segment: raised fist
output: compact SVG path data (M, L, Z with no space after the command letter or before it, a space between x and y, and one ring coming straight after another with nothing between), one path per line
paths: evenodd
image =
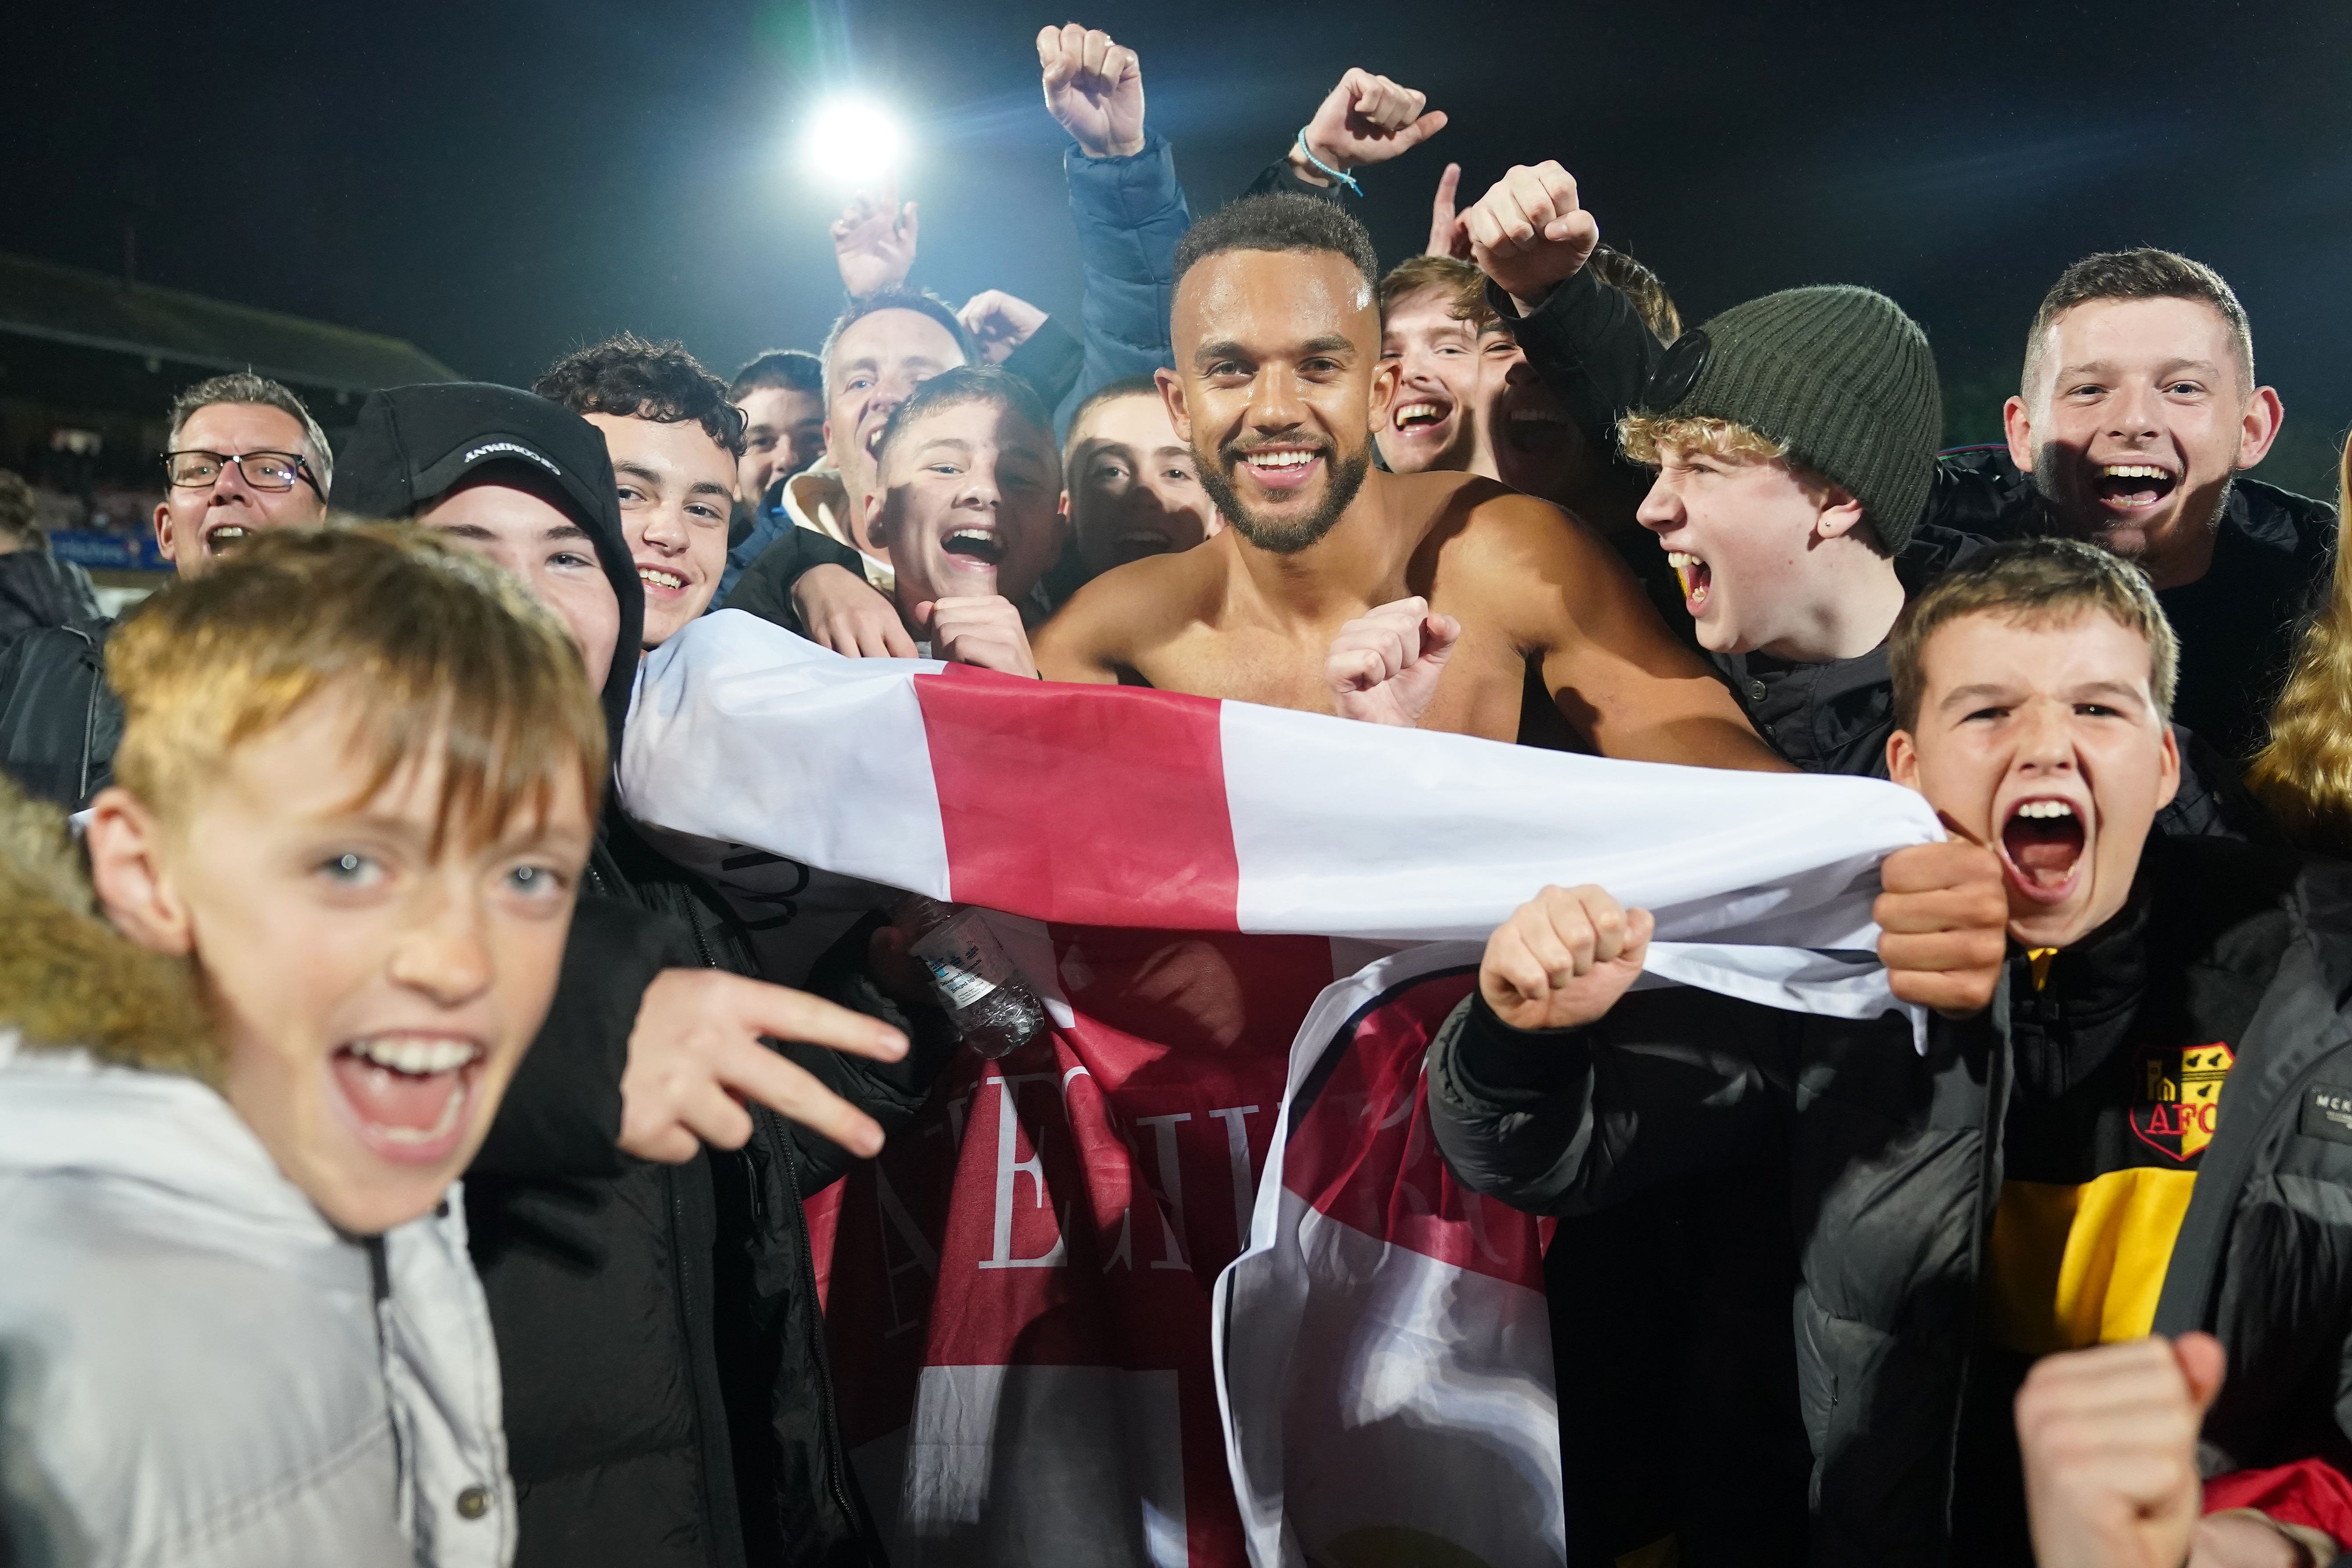
M1307 149L1323 165L1343 172L1392 159L1442 130L1449 119L1444 111L1423 111L1426 95L1359 68L1350 68L1318 107L1301 136ZM1289 159L1301 178L1317 184L1328 184L1328 177L1303 160L1295 146Z
M1577 183L1558 162L1549 161L1534 166L1515 166L1461 217L1470 243L1471 256L1484 272L1516 300L1523 312L1534 309L1553 288L1580 270L1599 242L1597 222L1579 205Z
M1116 44L1106 33L1070 24L1042 28L1036 39L1046 108L1089 157L1132 156L1144 149L1145 100L1138 57L1133 50Z
M895 176L888 181L879 200L861 191L830 228L837 264L845 289L852 298L862 298L902 287L915 259L918 236L918 210L912 200L899 205Z
M1431 614L1427 599L1416 596L1381 605L1344 626L1327 654L1326 676L1340 717L1400 727L1415 727L1433 700L1440 679L1462 632L1459 622L1451 616Z
M1525 1031L1580 1027L1604 1016L1640 975L1655 922L1646 910L1625 910L1605 889L1589 885L1569 889L1548 885L1491 934L1480 966L1478 984L1486 1004L1505 1024Z

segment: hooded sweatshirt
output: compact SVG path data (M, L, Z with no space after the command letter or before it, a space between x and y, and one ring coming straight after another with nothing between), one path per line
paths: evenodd
M205 1026L184 970L138 950L89 911L58 823L0 784L0 1429L9 1561L252 1568L428 1564L493 1568L511 1561L519 1525L501 1427L501 1396L486 1302L467 1259L461 1203L369 1240L341 1234L310 1205L221 1095L192 1073L208 1066Z

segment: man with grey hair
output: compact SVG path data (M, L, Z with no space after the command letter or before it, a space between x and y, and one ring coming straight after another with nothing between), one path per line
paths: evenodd
M153 519L159 552L184 576L202 575L217 557L263 528L317 525L324 517L333 457L324 434L301 401L283 384L247 371L215 376L184 390L171 405L164 463L168 490Z
M253 532L268 528L314 526L324 521L333 456L324 434L299 398L279 383L247 371L213 376L184 390L170 405L163 463L169 489L152 520L159 549L181 576L198 576ZM104 679L104 648L112 623L95 614L24 634L0 650L0 768L27 792L75 810L111 780L110 763L122 723L121 708Z

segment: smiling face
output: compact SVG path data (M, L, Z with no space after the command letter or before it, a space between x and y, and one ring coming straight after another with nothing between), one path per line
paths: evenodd
M1585 454L1585 441L1559 400L1529 365L1512 331L1496 323L1479 336L1481 458L1496 479L1523 493L1565 504L1573 487Z
M1801 636L1808 621L1804 608L1817 590L1811 571L1828 497L1804 483L1785 462L1722 456L1706 448L1660 447L1657 477L1635 515L1655 535L1676 571L1700 646L1717 653L1769 652Z
M367 799L371 771L352 752L352 708L330 688L272 730L235 746L202 794L163 819L120 787L100 795L89 828L94 882L110 917L144 946L194 956L226 1051L225 1092L281 1169L338 1227L374 1235L431 1211L472 1157L553 993L579 876L593 831L576 768L551 770L545 811L525 810L482 843L455 825L436 835L442 758L428 745Z
M1066 514L1079 554L1090 576L1143 556L1190 550L1222 526L1198 476L1196 461L1189 447L1178 437L1161 399L1147 392L1107 400L1089 407L1070 431L1068 468L1066 474Z
M1192 447L1217 510L1241 537L1261 549L1287 554L1312 545L1339 521L1370 467L1370 410L1391 405L1394 367L1378 367L1379 325L1369 284L1349 259L1335 252L1235 250L1205 257L1180 280L1171 318L1178 370L1159 373L1172 424Z
M1890 777L1917 791L1972 837L1996 847L2006 868L2012 937L2027 947L2063 947L2082 938L2124 907L2152 820L2179 786L2178 746L2151 691L2151 651L2146 637L2105 614L2087 606L2041 625L1987 611L1963 615L1935 629L1919 652L1924 687L1914 727L1890 738Z
M625 539L644 591L643 648L649 651L704 613L724 572L736 475L734 457L694 420L667 422L593 413L583 416L604 433L614 472Z
M2038 346L2033 384L2006 409L2010 453L2075 535L2144 563L2160 588L2196 579L2210 561L2213 532L2233 472L2261 460L2276 433L2281 414L2274 392L2251 386L2233 334L2220 312L2202 300L2159 298L2088 300L2056 316Z
M214 483L205 488L172 486L153 519L159 552L184 576L196 576L255 531L273 527L315 527L325 518L325 501L310 481L299 479L286 491L259 491L247 483L237 465L225 463ZM230 457L269 451L310 458L302 423L283 410L265 405L233 403L204 405L186 417L174 439L174 450L207 450Z
M825 407L817 393L787 386L759 386L745 394L739 405L746 417L744 451L737 462L737 490L745 503L757 506L773 481L803 471L824 452Z
M960 344L943 324L920 311L885 308L863 316L842 331L832 347L826 372L828 396L824 437L829 457L843 477L852 517L865 516L866 500L877 489L875 453L890 416L923 381L965 363ZM870 545L876 554L887 554L885 547Z
M560 616L580 647L593 689L603 689L615 655L620 622L619 601L598 560L593 537L572 515L530 487L530 477L518 473L523 483L508 483L499 465L484 468L430 504L417 518L418 524L489 559L523 582L536 599Z
M898 607L910 616L916 605L946 597L1000 595L1017 602L1033 588L1061 551L1058 462L1051 437L1012 410L975 399L938 407L904 426L888 448L883 492L875 499L868 527L891 548Z
M1381 330L1379 363L1395 373L1390 404L1375 412L1375 438L1390 470L1400 473L1469 469L1477 446L1477 417L1481 401L1477 330L1453 314L1456 291L1433 285L1402 296L1388 310Z

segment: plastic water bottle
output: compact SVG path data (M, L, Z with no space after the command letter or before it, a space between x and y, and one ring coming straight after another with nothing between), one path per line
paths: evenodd
M918 894L907 897L893 911L891 922L908 936L908 954L929 976L935 995L965 1043L984 1058L994 1060L1034 1038L1045 1028L1045 1012L1035 994L974 907L955 908Z

